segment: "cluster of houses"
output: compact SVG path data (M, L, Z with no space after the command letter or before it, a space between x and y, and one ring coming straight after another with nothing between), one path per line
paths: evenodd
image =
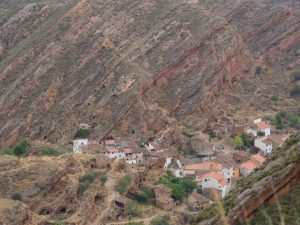
M265 162L265 155L270 154L273 149L281 145L288 137L288 135L271 135L271 127L269 123L256 118L252 123L237 127L240 133L246 133L255 137L254 146L260 150L257 154L251 155L249 152L236 150L228 154L217 153L214 145L212 149L203 148L199 153L196 158L186 158L181 156L176 149L169 148L165 148L154 142L149 142L138 144L133 141L122 140L120 137L110 137L100 141L90 140L87 138L78 138L73 140L73 153L83 153L91 154L102 153L111 159L119 160L122 159L128 164L135 164L148 163L149 166L151 161L159 162L163 162L159 168L170 171L177 177L184 178L182 177L193 179L197 184L198 190L207 196L211 196L217 193L219 197L224 198L229 192L232 186L240 176L247 176L259 168ZM172 208L174 203L171 197L170 190L166 187L159 185L154 190L158 197L157 204L163 209L168 210ZM201 201L208 202L203 197L199 197L197 194L193 194L190 201ZM203 139L201 135L200 142L208 142Z
M290 135L288 134L271 134L271 127L269 123L260 118L255 120L252 123L243 125L235 128L238 133L246 133L255 137L254 143L254 147L258 148L265 155L267 155L271 153L273 149L277 149L276 148L281 146Z

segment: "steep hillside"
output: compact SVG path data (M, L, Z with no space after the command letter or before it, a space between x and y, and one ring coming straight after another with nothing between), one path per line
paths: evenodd
M202 222L201 224L206 225L211 224L215 225L228 224L232 225L243 224L275 224L288 224L295 225L299 224L299 210L296 208L299 200L298 198L292 199L291 196L295 196L299 191L300 171L300 133L292 137L281 147L275 150L268 158L263 167L255 173L248 177L241 179L238 183L225 199L222 205L218 207L217 213L218 215L209 221Z
M288 74L285 70L287 64L292 69L299 69L300 31L300 4L298 0L283 0L279 1L263 0L227 1L191 0L148 1L66 0L62 1L34 0L27 1L15 0L1 0L0 5L0 138L2 146L11 145L21 138L38 139L61 144L67 144L74 133L79 122L90 123L101 138L113 130L122 131L124 136L149 137L163 132L170 142L178 141L175 133L179 130L179 142L182 129L192 131L205 128L210 123L223 116L234 117L235 110L230 107L244 107L243 101L249 103L255 100L257 104L251 105L251 110L256 111L261 105L261 100L257 101L251 87L257 87L254 92L270 94L274 89L260 91L260 85L280 76L281 86L278 90L284 97L288 96ZM299 105L299 101L290 100L291 110L296 110ZM238 80L246 80L246 86L238 82L230 89L230 85ZM261 74L269 74L257 78Z

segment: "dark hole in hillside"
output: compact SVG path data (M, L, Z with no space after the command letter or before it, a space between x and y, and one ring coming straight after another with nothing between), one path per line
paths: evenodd
M135 134L135 131L134 130L130 133Z
M47 138L47 136L44 136L44 140L48 139Z
M65 207L63 206L61 207L60 207L56 210L56 214L65 214L67 211Z
M39 215L50 215L48 214L52 213L52 209L48 208L44 208L40 210Z

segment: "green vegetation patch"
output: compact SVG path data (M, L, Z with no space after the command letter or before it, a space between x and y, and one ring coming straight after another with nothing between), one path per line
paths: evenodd
M62 154L60 150L54 148L50 148L49 147L41 149L41 154L43 155L54 156L58 156Z
M271 100L275 102L277 102L279 99L279 97L275 95L274 95L270 97Z
M289 113L285 112L279 112L274 116L272 120L275 125L276 129L282 129L285 127L291 127L297 129L299 129L300 127L300 115L298 114Z
M150 223L150 225L168 225L172 224L170 222L170 217L167 215L163 215L165 216L154 218Z
M171 189L172 189L172 198L175 200L179 200L181 201L187 194L192 192L197 186L196 182L193 181L193 180L186 178L179 178L174 176L171 172L167 172L167 177L162 179L157 183L162 184L163 184Z
M97 173L94 171L87 171L85 175L80 178L79 183L79 192L80 194L84 193L84 191L88 188L91 183L93 183L97 176Z
M29 145L27 141L25 140L23 140L19 142L16 146L12 148L8 148L1 150L0 149L0 154L5 155L9 155L20 156L26 154L28 150Z
M128 190L129 185L131 181L131 175L128 174L124 176L118 180L115 186L115 189L119 194L124 195Z
M75 138L85 138L89 137L90 133L91 132L87 129L83 129L82 128L78 129L76 133Z
M17 201L22 201L22 193L18 192L14 192L12 193L11 194L11 199Z

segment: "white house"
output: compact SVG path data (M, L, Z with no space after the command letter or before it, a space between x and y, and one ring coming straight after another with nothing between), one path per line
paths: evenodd
M73 142L73 152L76 153L82 153L81 148L83 146L88 145L89 142L88 139L74 139Z
M164 169L167 169L172 162L172 158L171 157L167 157L165 160Z
M273 148L273 144L271 140L267 137L263 137L261 138L256 138L254 142L254 146L258 148L263 151L265 155L270 154L272 152Z
M257 119L253 121L253 125L252 123L247 131L247 134L250 134L256 137L257 135L258 137L258 132L262 132L266 135L264 136L269 136L271 133L271 128L269 124L265 122L264 123L261 119Z
M182 178L183 176L183 172L182 167L183 167L180 161L178 160L174 160L176 161L172 160L174 161L169 165L168 166L168 170L172 172L174 176Z
M221 193L221 197L224 198L227 194L229 191L231 184L230 186L230 182L227 182L227 181L223 175L217 172L210 172L208 173L203 175L202 178L202 190L209 189L216 189L220 191Z
M110 158L111 159L118 159L125 158L125 156L124 152L118 150L116 147L112 146L106 146L105 150L104 155Z

